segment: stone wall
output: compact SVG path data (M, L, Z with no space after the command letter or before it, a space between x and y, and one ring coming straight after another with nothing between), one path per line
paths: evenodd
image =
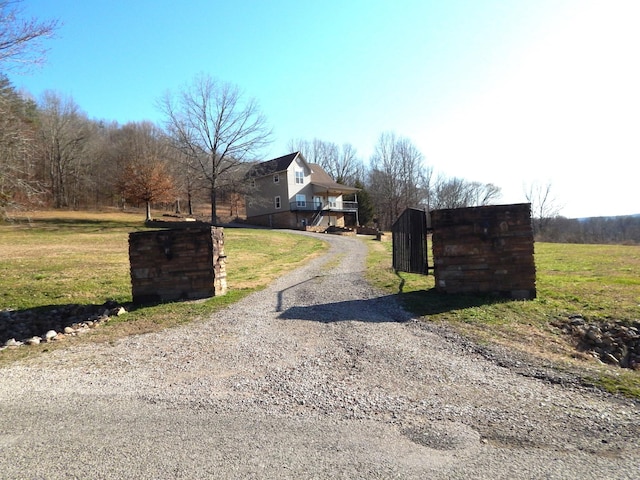
M432 242L436 287L438 291L449 293L490 293L513 298L530 299L536 297L535 278L534 246L530 203L453 209L434 210L430 213L433 231Z
M206 298L225 294L227 289L224 247L224 228L207 226L206 227L173 229L133 232L129 234L129 255L133 302L140 303Z

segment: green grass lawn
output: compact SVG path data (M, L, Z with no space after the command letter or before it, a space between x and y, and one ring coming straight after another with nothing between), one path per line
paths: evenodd
M132 301L128 253L128 233L145 229L142 216L120 213L56 212L32 213L29 218L15 218L13 222L0 225L0 309L20 310L67 304L102 304L109 299L126 305ZM74 341L110 341L129 334L148 332L181 324L202 317L268 285L272 280L325 250L326 244L316 239L284 232L260 229L226 228L225 233L225 253L227 257L227 295L201 301L168 303L152 306L134 307L130 313L111 322L103 328L94 330L87 340L74 338ZM0 352L0 360L11 361L17 358L53 348L52 344Z
M590 321L631 321L640 319L640 246L583 245L536 243L537 299L529 301L513 301L474 296L437 294L434 289L434 277L393 272L391 265L391 241L365 240L369 247L367 277L372 284L386 292L398 294L407 308L427 321L447 323L479 343L498 344L563 364L584 368L597 384L609 390L640 398L640 372L597 364L595 360L579 354L572 341L553 324L578 314ZM122 213L43 212L0 225L0 309L26 309L69 304L101 304L110 299L125 304L131 301L128 253L128 232L145 229L142 216ZM272 280L324 251L326 245L321 241L304 236L260 229L225 229L225 248L229 294L198 302L178 302L135 308L128 314L85 336L70 341L110 341L131 334L149 332L196 320L269 284ZM63 346L61 342L0 352L0 364Z
M391 265L392 242L367 241L370 252L367 269L369 282L385 291L398 294L407 308L427 321L451 325L463 334L481 343L501 345L553 361L559 365L568 364L588 370L594 382L614 392L620 392L640 398L640 372L604 365L576 350L571 338L561 332L554 324L566 320L572 315L581 315L588 321L596 322L610 320L628 322L640 320L640 246L535 243L535 251L537 299L529 301L505 300L482 296L438 294L434 288L434 277L394 272Z

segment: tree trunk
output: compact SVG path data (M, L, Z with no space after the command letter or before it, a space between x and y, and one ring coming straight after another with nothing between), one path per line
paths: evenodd
M151 219L151 208L150 203L148 200L146 203L146 221L150 221Z
M211 164L212 168L211 175L211 222L215 227L218 223L217 214L217 197L216 193L217 179L217 175L216 154L214 153L211 157Z
M217 208L216 201L217 201L215 188L214 188L212 184L211 191L211 222L213 226L217 225Z

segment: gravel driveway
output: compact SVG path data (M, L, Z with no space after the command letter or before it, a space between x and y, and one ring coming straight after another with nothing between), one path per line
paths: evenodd
M503 366L469 343L410 318L400 310L392 296L379 296L362 278L366 246L357 239L323 235L331 245L330 252L207 320L162 332L126 338L113 344L85 345L56 351L0 370L0 478L14 479L233 478L392 478L413 479L487 478L640 479L640 405L596 392L522 375L527 369Z

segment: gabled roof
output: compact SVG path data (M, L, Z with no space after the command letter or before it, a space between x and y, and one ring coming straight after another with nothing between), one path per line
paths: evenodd
M259 177L281 172L286 171L294 160L300 155L301 156L300 152L295 152L267 161L256 164L249 171L249 176Z
M351 187L338 183L332 179L320 165L316 164L309 164L311 171L311 184L328 190L339 191L342 193L354 193L360 190L357 188Z
M340 184L333 180L320 165L308 163L304 158L300 152L295 152L267 161L255 164L250 169L247 175L250 177L259 177L266 176L286 171L295 160L299 158L308 166L311 172L310 183L315 186L329 190L344 193L353 193L359 191L359 189Z

